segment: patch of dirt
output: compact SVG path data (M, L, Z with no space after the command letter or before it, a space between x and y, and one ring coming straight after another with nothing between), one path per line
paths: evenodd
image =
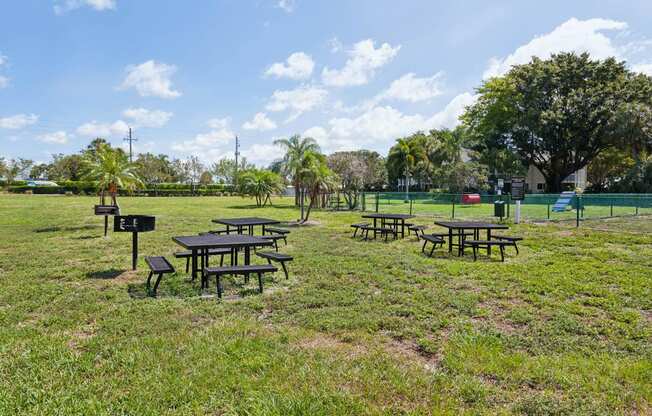
M67 345L76 355L80 355L83 351L83 344L88 340L92 338L96 335L96 325L95 321L93 321L75 331L70 334L70 339L67 344Z
M314 220L309 220L305 222L292 221L294 222L292 222L284 223L283 226L292 227L300 227L313 226L317 226L321 225L321 222Z

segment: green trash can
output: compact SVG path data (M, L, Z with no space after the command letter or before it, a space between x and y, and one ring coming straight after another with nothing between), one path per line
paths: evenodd
M502 218L505 217L505 202L503 201L495 201L494 204L494 216Z

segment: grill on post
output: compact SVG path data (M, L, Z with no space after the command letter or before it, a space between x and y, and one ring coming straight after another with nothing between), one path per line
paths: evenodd
M132 232L132 269L136 271L138 255L138 233L141 232L155 231L155 216L139 215L128 215L122 216L118 215L114 217L114 232Z

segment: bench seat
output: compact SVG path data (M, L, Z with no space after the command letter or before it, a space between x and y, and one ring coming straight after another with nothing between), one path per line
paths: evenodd
M262 258L267 259L269 264L271 265L271 262L274 261L281 263L286 279L290 278L289 277L285 262L293 261L293 257L289 255L276 252L256 252L256 255Z
M265 227L265 232L273 233L277 234L281 234L285 235L290 234L290 230L285 229L276 227Z
M412 224L407 227L408 229L408 234L413 231L418 238L420 234L424 234L424 232L428 227L424 225L416 225Z
M353 238L356 237L357 233L359 229L363 229L366 227L370 226L370 224L368 223L354 223L356 224L352 224L350 227L354 229L354 232L352 236ZM363 231L362 230L361 235L365 232Z
M396 232L393 228L387 227L382 227L365 226L360 228L365 232L365 240L368 240L368 235L370 230L371 231L382 234L380 236L384 235L386 241L389 234L391 234L395 237L393 238L396 239Z
M504 262L504 247L513 245L513 243L507 241L499 240L464 240L462 247L462 254L464 254L464 248L469 245L473 250L474 261L477 260L477 253L478 249L483 248L487 248L495 246L499 247L501 255L501 261Z
M164 274L174 273L175 270L171 263L163 256L149 256L144 258L150 270L146 283L147 289L148 294L152 296L156 296L157 289ZM151 279L154 274L158 274L157 279L154 285L153 290L150 289L151 285Z
M432 235L424 234L418 236L425 241L424 242L422 248L422 252L425 253L425 249L428 243L432 243L432 248L429 255L431 258L435 248L439 245L439 246L443 246L445 240L441 237Z
M218 298L222 298L222 293L221 276L228 275L245 275L245 281L248 281L248 276L253 273L258 274L258 279L260 294L263 290L262 273L273 273L279 270L278 268L269 264L264 264L262 265L245 265L216 267L208 267L203 270L202 283L203 286L208 283L209 276L216 276L216 282L217 286Z
M284 244L287 245L287 240L286 235L282 234L273 234L269 235L266 235L260 236L260 238L273 241L274 245L276 251L278 251L278 240L282 240L286 243Z

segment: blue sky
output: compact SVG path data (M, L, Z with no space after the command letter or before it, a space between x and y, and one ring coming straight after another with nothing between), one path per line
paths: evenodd
M386 152L396 138L424 128L453 127L462 109L474 101L474 89L488 76L503 74L511 65L563 50L587 51L599 58L614 56L627 61L632 69L652 74L652 1L470 1L458 2L374 0L193 0L6 0L0 6L0 155L47 161L53 153L78 151L97 135L121 146L128 126L135 128L136 150L163 153L182 158L195 153L208 163L233 154L233 136L240 136L243 155L262 166L280 155L272 140L296 133L315 137L326 152L363 148Z

